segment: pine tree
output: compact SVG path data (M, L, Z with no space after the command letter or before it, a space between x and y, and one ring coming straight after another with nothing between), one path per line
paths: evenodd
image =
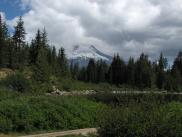
M166 59L164 58L162 52L158 61L157 69L156 76L156 84L159 89L160 89L164 88L165 80L165 71L164 71L166 64Z
M173 65L172 70L176 69L180 71L180 75L182 78L182 53L181 50L178 54L178 55L175 60Z
M127 84L133 87L135 86L135 63L134 58L130 58L127 65L126 74L126 78Z
M0 67L4 66L3 65L3 50L4 44L3 31L2 18L0 13Z
M119 55L115 56L114 56L113 60L109 69L108 75L110 83L118 85L120 84L124 84L126 80L126 76L125 74L126 68L124 67L126 67L124 62L120 57Z
M174 87L173 83L173 79L171 74L171 70L169 68L166 73L166 78L165 82L164 89L168 91L172 91L173 89L173 85Z
M29 63L32 64L30 65L35 64L36 60L36 56L37 58L35 51L36 51L35 40L32 40L30 45L29 54Z
M108 71L108 65L106 64L107 63L101 60L99 60L99 62L98 60L96 64L97 68L97 83L102 82L106 82L106 75Z
M20 49L22 45L26 44L25 43L25 33L26 35L24 27L24 21L23 21L21 16L20 16L17 22L17 24L14 29L15 29L15 34L14 32L13 38L16 48Z
M61 71L59 71L61 76L65 76L68 75L69 72L68 67L68 63L66 57L64 48L61 48L59 51L58 57L58 61L56 62L58 62L58 66L60 70Z
M78 79L79 80L86 82L87 80L87 71L85 67L83 67L79 70Z
M28 60L29 52L29 45L28 44L24 44L21 49L20 52L20 59L19 57L20 68L24 68L23 67L28 65L28 62L29 58Z
M72 71L71 69L72 77L73 79L77 80L78 78L79 71L79 67L78 63L75 63L73 66ZM70 67L71 67L71 66L70 65Z
M54 46L52 47L47 48L48 56L48 62L50 66L52 71L51 70L52 74L56 74L58 72L57 67L58 67L57 62L57 56L56 49Z
M40 30L39 31L39 28L37 32L34 40L32 40L30 47L29 58L30 64L34 65L36 62L38 58L40 50L41 49L43 48L42 43L42 38Z
M148 60L148 56L142 53L139 59L137 60L136 65L135 74L135 78L136 86L140 88L142 91L145 88L151 88L152 84L152 73L151 75L152 70L150 61Z
M14 35L13 36L14 48L13 52L14 50L14 61L13 59L14 66L13 64L14 68L18 69L23 67L24 65L25 67L26 62L29 62L25 59L27 59L27 55L28 56L26 51L24 50L27 49L25 42L25 36L26 32L25 34L24 22L21 16L20 16L17 22L17 24L14 29L15 29Z
M36 62L34 66L33 77L36 82L41 83L45 83L49 82L50 73L48 72L50 72L49 67L49 65L47 61L47 51L43 48L41 48L39 52L39 54L37 58Z
M9 38L8 31L6 23L2 21L2 18L0 14L0 65L1 69L3 67L7 67L8 65L8 55L9 57L8 50L8 44Z
M15 69L14 60L15 59L14 54L15 56L14 51L14 46L12 41L10 39L8 42L8 56L9 54L8 59L8 68Z
M53 46L51 55L52 57L52 64L55 64L56 62L57 55L55 46Z
M42 39L41 40L41 45L47 49L48 49L49 45L48 46L48 41L46 29L44 28L42 33L41 34Z
M73 68L74 70L74 65L73 61L71 61L70 66L70 72L73 79L74 79L74 71Z
M177 92L181 90L181 87L182 79L180 70L176 67L172 69L171 73L171 77L172 79L170 84L172 85L172 90L176 92Z
M94 59L90 59L87 67L87 81L90 82L94 82L92 83L96 82L96 74L97 76L96 71L96 64Z

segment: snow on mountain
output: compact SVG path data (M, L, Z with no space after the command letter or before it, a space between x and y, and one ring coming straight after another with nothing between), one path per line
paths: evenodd
M92 45L88 47L81 47L81 49L79 45L77 45L75 46L74 47L70 56L69 59L70 60L74 63L79 63L80 65L84 65L88 64L89 59L94 58L92 59L98 60L102 60L108 62L106 63L110 63L112 61L112 57L103 53L97 49Z

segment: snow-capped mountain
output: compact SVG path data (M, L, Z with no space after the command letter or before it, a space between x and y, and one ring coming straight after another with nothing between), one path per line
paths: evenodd
M82 48L78 45L74 46L74 47L71 54L69 58L70 61L75 64L76 63L77 63L82 66L84 66L88 64L89 59L94 58L92 59L98 60L102 60L108 63L110 63L112 61L112 57L103 53L97 49L92 45L88 47L82 47Z

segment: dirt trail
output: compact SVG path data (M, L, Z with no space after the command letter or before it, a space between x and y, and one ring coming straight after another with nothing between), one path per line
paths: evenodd
M95 128L86 128L88 129L83 129L73 130L58 132L49 133L41 134L34 135L20 136L23 137L58 137L70 135L77 135L81 134L82 135L86 135L90 133L96 133L97 131L97 129Z

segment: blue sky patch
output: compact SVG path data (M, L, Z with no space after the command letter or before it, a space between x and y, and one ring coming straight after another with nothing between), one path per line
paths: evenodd
M17 16L19 16L23 15L26 11L27 10L23 10L20 5L20 0L0 0L0 11L5 13L7 19L10 20Z

